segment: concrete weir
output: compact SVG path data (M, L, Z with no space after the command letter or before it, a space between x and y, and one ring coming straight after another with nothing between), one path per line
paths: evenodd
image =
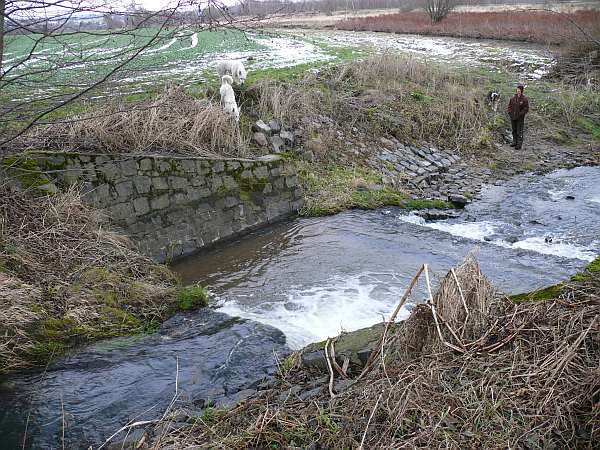
M37 187L46 191L62 190L73 184L81 186L84 200L89 204L106 211L114 224L123 230L138 246L141 251L161 263L190 254L207 245L294 214L302 206L303 196L294 163L275 155L269 155L254 160L138 155L39 152L30 152L2 160L2 164L6 172L21 182L24 187ZM27 175L34 167L48 183L27 183Z

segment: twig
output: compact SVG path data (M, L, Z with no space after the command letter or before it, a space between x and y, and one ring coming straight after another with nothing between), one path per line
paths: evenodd
M445 341L442 335L437 316L436 310L432 293L431 288L427 264L423 264L424 268L427 288L429 297L429 305L432 312L437 331L441 341L445 343Z
M409 297L422 272L423 272L425 265L422 265L417 272L406 290L403 295L400 301L389 320L386 324L382 333L378 341L370 355L364 368L359 376L357 380L361 379L370 369L372 364L379 352L379 348L380 348L383 342L384 337L390 324L394 322L397 315L406 301Z
M325 353L328 369L330 374L329 383L328 387L331 398L335 397L333 390L334 374L329 357L328 347L330 342L330 339L328 338L325 345Z
M346 371L346 370L339 366L339 365L336 360L334 343L337 339L337 337L331 341L330 356L331 361L332 365L336 370L342 378L347 378Z
M382 392L379 396L373 409L368 420L367 425L363 434L361 442L359 448L359 450L363 450L364 443L368 430L371 421L377 409L379 402L380 401L383 394Z
M116 436L123 431L139 426L151 424L160 422L159 418L154 420L151 420L135 422L131 424L122 427L107 439L97 450L101 450L103 448Z
M467 321L470 314L466 302L460 283L456 274L454 268L451 268L451 273L457 286L466 315L465 322L465 326ZM463 333L465 327L463 325ZM462 333L461 336L462 338Z

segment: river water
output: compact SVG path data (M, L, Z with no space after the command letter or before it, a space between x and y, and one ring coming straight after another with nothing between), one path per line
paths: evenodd
M53 364L45 374L16 375L0 384L0 448L20 447L29 414L27 448L57 448L65 417L67 441L96 445L129 420L158 418L174 394L176 372L181 398L200 406L208 400L234 401L238 390L275 372L274 354L337 334L341 330L353 330L376 323L388 316L421 263L427 263L439 277L471 251L476 251L484 273L500 288L509 293L528 291L566 278L600 253L600 168L585 167L559 171L544 176L524 175L498 185L484 187L480 199L468 206L457 218L429 223L415 215L393 208L374 211L351 211L325 218L297 219L272 226L173 264L186 283L198 281L210 287L213 308L174 317L156 335L108 341L91 347ZM399 316L405 319L411 307L425 297L422 285Z

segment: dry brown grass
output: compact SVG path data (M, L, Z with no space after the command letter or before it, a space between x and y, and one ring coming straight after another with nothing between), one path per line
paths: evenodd
M186 428L170 428L163 423L161 438L154 442L154 448L173 446L177 448L350 448L593 448L600 439L600 381L598 363L600 352L600 306L598 277L565 287L558 298L542 302L515 304L498 293L481 273L475 259L470 258L445 277L431 302L416 307L408 320L388 331L370 370L361 378L351 374L350 385L331 396L326 382L317 381L322 391L317 398L302 400L303 394L324 374L293 367L277 386L230 410L220 410L194 417ZM299 392L283 394L296 383L302 386Z
M35 197L23 192L15 192L5 185L0 187L0 373L28 367L34 364L44 363L78 343L109 336L139 332L152 327L172 309L176 299L175 280L166 267L158 265L138 253L127 239L108 230L106 219L98 212L84 205L76 189L49 197Z
M184 93L182 89L177 87L167 87L162 95L151 101L135 105L114 101L87 115L72 117L65 121L38 128L21 139L16 145L26 148L51 148L57 150L105 152L120 153L180 153L198 156L224 155L233 156L244 156L248 144L241 136L239 128L223 110L219 104L207 99L197 100Z
M376 140L383 134L393 135L402 142L426 141L444 148L466 149L491 146L488 138L490 113L482 100L485 94L477 90L478 83L468 75L449 71L438 65L425 63L406 56L394 54L384 54L327 69L318 74L307 74L302 80L285 84L269 81L264 81L252 87L250 92L246 93L248 105L256 110L259 117L275 117L289 124L299 124L308 130L308 134L326 136L331 129L358 127ZM339 151L339 139L331 145L331 152ZM323 116L333 121L322 120Z

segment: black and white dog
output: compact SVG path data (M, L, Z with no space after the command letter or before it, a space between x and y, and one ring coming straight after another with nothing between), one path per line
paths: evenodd
M494 91L490 91L486 96L486 100L489 105L493 110L495 112L497 112L497 109L500 102L500 96L499 92Z

